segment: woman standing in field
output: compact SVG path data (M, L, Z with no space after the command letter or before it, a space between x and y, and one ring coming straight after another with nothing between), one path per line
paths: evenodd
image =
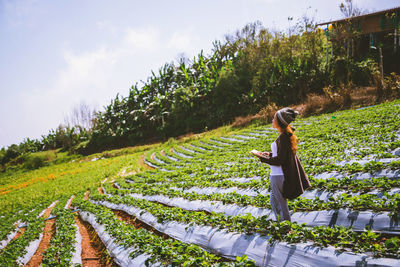
M278 221L280 218L290 221L290 216L287 203L287 199L293 199L302 194L305 190L311 186L306 174L296 154L298 139L294 134L294 130L290 125L299 113L290 108L285 107L276 112L272 121L272 126L280 133L278 137L271 145L271 152L264 152L261 154L265 157L260 157L261 162L269 164L271 168L270 179L271 190L270 197L271 206Z

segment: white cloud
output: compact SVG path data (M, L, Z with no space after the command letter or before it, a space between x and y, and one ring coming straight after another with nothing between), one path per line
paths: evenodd
M171 61L173 55L182 52L191 56L200 50L196 46L196 36L189 31L181 31L161 34L159 30L151 27L145 28L127 28L117 32L115 40L98 45L91 50L81 51L73 51L68 43L61 52L64 64L54 77L46 77L50 80L45 87L32 86L30 90L25 90L18 98L19 107L18 120L24 123L23 129L19 129L21 136L17 142L21 142L23 137L38 138L64 121L65 116L69 114L73 108L83 101L101 110L104 105L108 105L117 93L126 97L130 86L149 76L151 70L156 70L166 62ZM16 132L18 125L10 126L10 132ZM105 28L105 23L97 26ZM4 140L11 139L0 136Z
M55 82L55 87L64 92L66 92L73 88L78 88L102 87L119 58L121 56L119 51L112 50L102 47L93 51L80 54L75 54L70 51L64 51L64 57L67 67L59 73L59 75Z
M187 33L175 32L169 40L168 45L169 48L175 49L183 52L185 50L189 50L191 49L192 41L192 37L191 35Z
M28 121L24 118L20 118L26 122L25 128L31 129L23 132L31 132L34 138L39 138L41 134L45 134L50 129L57 127L58 124L63 123L65 116L69 114L73 107L84 101L92 106L102 105L109 102L116 93L109 89L119 85L113 83L112 76L117 72L115 67L122 54L118 51L113 50L105 47L101 47L92 51L81 53L75 53L71 51L64 51L63 56L65 63L65 67L59 71L57 76L55 76L49 87L43 88L35 88L22 94L20 99L23 109L22 114L32 114L32 119Z
M112 33L112 34L116 34L117 33L117 29L113 24L111 21L107 20L102 20L104 21L98 21L96 24L97 28L102 31L106 31Z
M148 28L144 29L134 29L130 28L126 30L124 40L127 45L131 45L133 49L153 50L158 46L159 42L159 31L151 27Z
M41 134L45 134L49 129L54 128L59 124L64 122L65 116L69 114L73 107L83 101L98 108L109 103L119 91L124 96L123 90L127 90L133 84L131 70L145 68L154 63L154 55L152 59L150 54L154 54L154 50L158 47L159 39L158 31L154 28L138 29L125 29L114 44L105 44L90 51L77 52L65 48L62 53L65 65L57 74L46 88L34 88L21 94L20 98L22 110L20 114L33 114L32 120L28 121L25 126L28 130L23 132L31 132L34 138L39 138ZM141 67L137 62L145 61L148 57L150 62L144 62ZM21 120L27 121L22 115ZM157 62L156 67L162 63Z
M67 49L63 51L63 55L65 66L58 74L55 78L51 87L47 90L41 93L41 98L47 98L53 102L58 100L63 102L67 101L79 103L81 99L90 99L96 96L106 95L110 97L107 93L111 87L115 87L113 76L120 71L119 63L123 60L136 58L140 55L144 55L153 49L157 47L158 38L156 29L143 29L135 30L130 28L125 31L124 35L121 36L114 46L110 45L104 45L93 50L79 53ZM35 95L30 94L25 97L29 99Z

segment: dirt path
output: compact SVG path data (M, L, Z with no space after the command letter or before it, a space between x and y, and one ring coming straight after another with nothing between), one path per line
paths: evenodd
M40 243L38 248L35 253L27 264L28 267L39 266L41 263L43 258L43 254L49 246L50 244L51 239L53 236L55 232L55 222L56 218L45 221L45 226L43 232L43 237ZM56 205L57 203L47 208L47 209L42 217L44 218L48 218L50 216L51 212Z
M79 229L79 231L82 237L81 247L82 249L81 258L83 267L108 266L106 267L113 266L117 266L112 260L106 253L106 249L104 245L91 225L77 217L75 217L75 221ZM90 192L89 190L85 192L84 197L85 201L89 199ZM99 192L101 188L98 188Z
M148 169L156 169L152 167L151 167L144 163L145 154L144 154L140 157L139 161L139 165L140 165L145 168Z
M17 233L14 237L10 242L10 243L18 238L25 232L26 228L24 227L20 228L19 228Z
M97 189L100 195L104 195L103 188L102 187L98 187Z
M87 223L76 217L75 216L75 221L78 226L80 234L81 234L82 238L81 246L82 250L81 257L83 266L102 266L102 264L100 260L101 251L100 251L98 246L95 244L94 240L92 240L90 232L94 232L93 228ZM90 191L89 190L85 192L84 197L85 200L88 200L89 198Z
M71 197L66 204L65 209L70 209L73 199L74 201L75 195L72 195Z
M97 235L91 226L87 223L75 217L76 224L78 225L79 230L82 237L82 244L81 242L82 252L81 256L82 262L82 266L86 267L103 266L111 266L113 265L108 265L104 262L102 262L101 258L103 247L102 249L102 244Z

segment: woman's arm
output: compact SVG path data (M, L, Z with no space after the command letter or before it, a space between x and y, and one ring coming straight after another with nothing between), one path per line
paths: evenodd
M287 159L290 147L289 143L289 139L285 134L281 134L278 139L279 139L279 144L277 148L277 156L268 158L260 158L261 162L266 163L270 165L281 166L286 160Z

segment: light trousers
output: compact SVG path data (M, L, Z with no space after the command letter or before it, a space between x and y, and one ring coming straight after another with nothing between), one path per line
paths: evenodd
M290 221L291 220L288 206L286 198L284 198L282 194L283 190L284 175L271 175L270 178L271 191L270 196L270 200L271 206L276 218L276 220L286 220Z

